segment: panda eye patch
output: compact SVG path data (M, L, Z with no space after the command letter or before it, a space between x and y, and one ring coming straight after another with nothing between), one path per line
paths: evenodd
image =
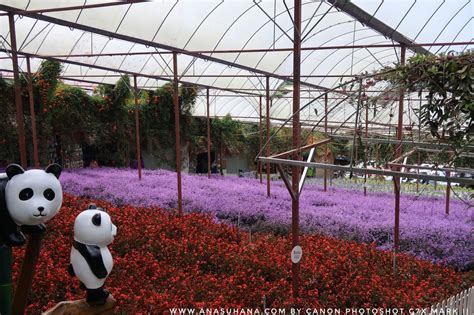
M33 197L34 192L33 191L31 188L26 188L22 190L21 190L19 194L19 198L24 201L28 200Z
M53 190L49 188L45 190L43 194L46 199L50 201L51 201L55 198L55 194Z

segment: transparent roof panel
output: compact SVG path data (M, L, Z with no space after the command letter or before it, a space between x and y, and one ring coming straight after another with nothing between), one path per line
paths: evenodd
M91 87L99 83L114 83L121 74L137 75L139 87L153 89L173 79L172 50L178 50L178 75L181 81L197 84L203 88L210 87L215 110L210 113L219 117L228 114L243 120L258 120L259 95L265 96L265 76L270 76L271 95L286 81L291 81L293 69L293 1L286 1L288 12L283 1L164 0L108 3L103 1L79 0L52 0L48 1L4 0L0 2L0 11L18 10L15 22L18 51L32 56L32 67L35 72L43 58L54 58L65 63L62 77L85 87ZM399 63L400 47L390 38L396 30L411 41L424 44L434 42L446 45L424 46L431 53L462 51L473 48L472 44L448 45L453 42L472 42L474 33L473 2L466 0L355 0L351 2L388 27L388 33L382 34L375 30L370 23L362 23L343 8L336 8L328 1L304 0L302 8L301 106L313 101L301 114L303 121L313 121L325 111L323 99L313 100L327 89L331 89L361 73L370 72ZM340 93L330 93L329 105L338 107L328 115L333 123L354 122L355 107ZM13 69L9 59L10 41L8 15L0 13L0 66L5 76ZM272 101L271 116L277 122L287 119L292 113L292 91ZM394 120L390 113L397 110L397 101L387 100L385 108L373 112L372 122L383 124ZM206 98L199 96L194 115L206 115ZM20 68L24 71L26 67L24 59L20 59ZM409 108L404 115L411 119ZM415 54L408 49L407 58Z

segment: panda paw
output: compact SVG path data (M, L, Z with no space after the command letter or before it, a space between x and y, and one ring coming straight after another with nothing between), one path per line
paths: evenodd
M69 264L67 269L68 273L72 278L73 276L74 278L75 274L72 264Z
M46 230L46 226L43 224L40 224L36 225L25 225L21 226L21 230L26 234L41 234L45 232Z
M86 301L89 305L93 306L104 305L106 302L110 294L107 290L102 287L101 287L97 289L87 289Z
M17 231L9 234L5 237L4 242L7 246L12 247L16 247L24 245L26 241L25 237L21 232Z

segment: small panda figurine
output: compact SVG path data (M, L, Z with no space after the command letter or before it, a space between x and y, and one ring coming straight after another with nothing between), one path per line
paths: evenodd
M112 242L116 234L117 228L112 222L110 216L101 208L97 208L94 204L90 204L87 210L83 211L76 217L74 225L74 240L70 255L69 273L73 276L77 276L86 289L86 300L89 305L104 305L110 293L103 288L106 279L112 270L113 264L113 258L107 246Z
M57 164L51 164L44 170L35 169L26 171L20 166L16 164L10 164L6 169L6 173L0 173L0 245L4 244L9 247L20 246L25 243L25 238L24 234L43 233L46 229L45 223L56 215L61 208L63 195L61 185L58 179L61 173L61 166Z

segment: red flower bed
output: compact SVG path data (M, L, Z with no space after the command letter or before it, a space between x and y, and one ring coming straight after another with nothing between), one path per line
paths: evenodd
M252 235L252 243L249 243L249 235L229 226L215 223L209 216L198 214L189 214L179 217L156 208L116 207L104 201L93 201L100 206L107 208L118 228L118 234L111 248L115 261L114 270L105 284L119 302L119 310L128 313L161 313L171 307L260 307L265 295L267 306L284 307L292 304L290 288L291 284L290 239L266 234ZM363 245L315 235L301 237L301 245L304 251L301 263L302 291L298 305L310 307L409 307L432 304L460 291L463 287L461 275L449 269L403 255L398 256L398 276L393 275L391 253L378 250L370 245ZM75 216L86 207L91 201L65 195L61 213L50 222L30 295L29 313L36 313L52 307L59 301L82 298L84 294L79 287L78 280L70 278L66 271L72 239L72 227ZM15 249L15 277L25 248Z

